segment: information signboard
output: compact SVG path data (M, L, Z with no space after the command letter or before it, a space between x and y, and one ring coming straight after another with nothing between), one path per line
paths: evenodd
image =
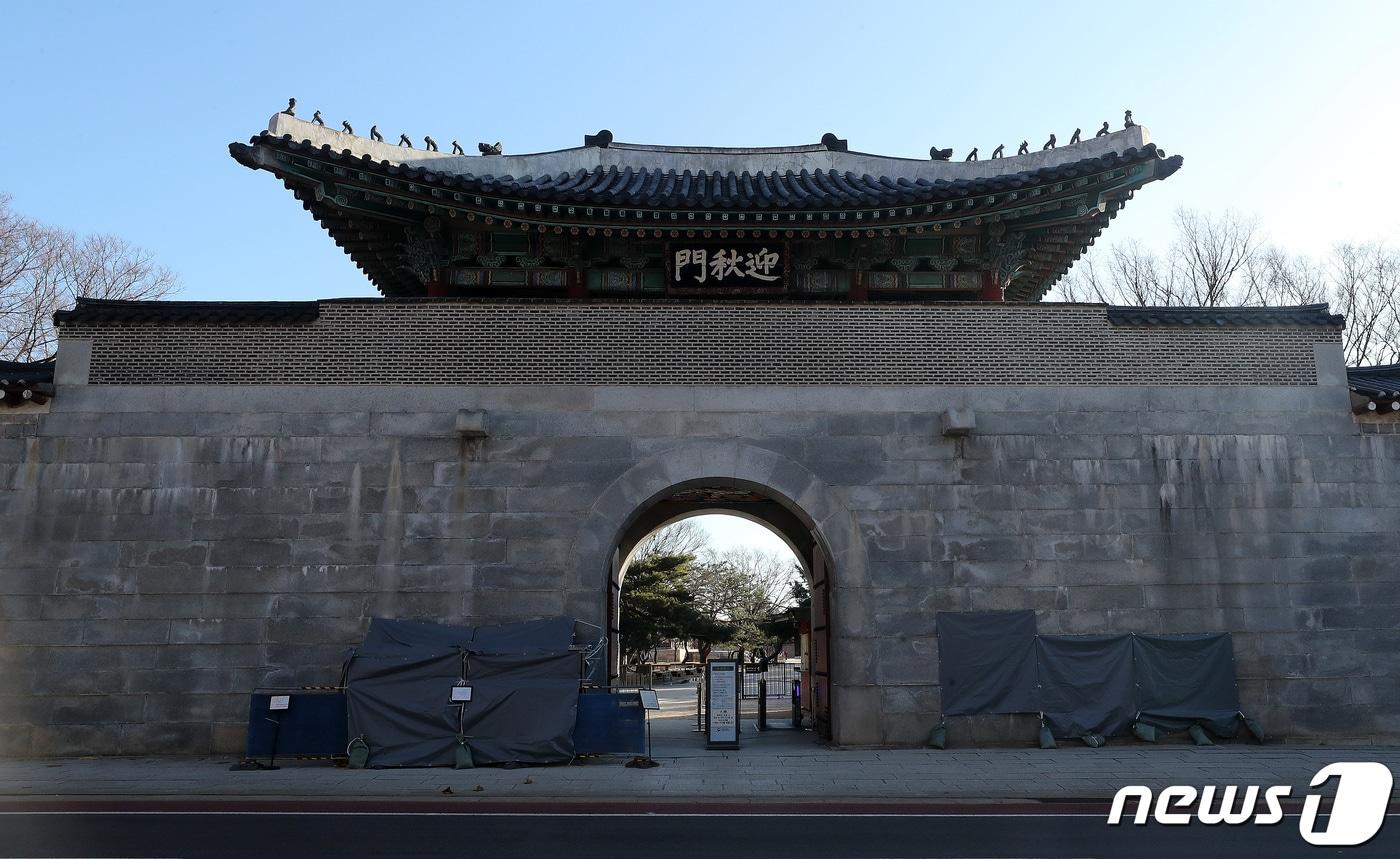
M739 749L739 666L737 660L716 660L706 663L707 715L707 749Z

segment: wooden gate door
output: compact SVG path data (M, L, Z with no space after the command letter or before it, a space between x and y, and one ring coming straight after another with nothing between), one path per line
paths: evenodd
M830 638L830 589L829 572L822 549L818 546L813 549L811 563L812 576L811 591L811 644L812 707L815 731L824 739L830 739L832 734L831 715Z

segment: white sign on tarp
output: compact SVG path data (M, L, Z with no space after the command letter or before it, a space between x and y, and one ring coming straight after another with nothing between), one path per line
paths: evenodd
M739 673L737 660L717 660L706 663L706 676L708 720L707 731L707 748L737 748L739 728Z

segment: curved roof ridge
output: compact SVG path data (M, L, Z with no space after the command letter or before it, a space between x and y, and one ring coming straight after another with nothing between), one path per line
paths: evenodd
M721 154L732 155L753 154L757 155L768 154L783 154L805 152L821 152L828 151L826 146L819 143L785 146L751 147L659 145L626 143L613 141L607 148L627 151L694 154Z
M843 173L934 181L982 179L1116 156L1127 156L1151 145L1148 131L1140 125L1052 149L994 159L975 161L939 161L828 148L823 144L765 147L666 146L612 142L607 147L595 145L516 155L456 155L375 141L278 113L269 122L265 135L288 138L337 157L363 158L404 168L413 168L451 175L542 176L598 167L641 170L690 170L694 173L778 173L827 170Z

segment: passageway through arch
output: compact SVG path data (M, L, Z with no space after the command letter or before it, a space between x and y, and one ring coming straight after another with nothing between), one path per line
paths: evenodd
M832 561L811 517L791 500L767 487L729 478L712 480L695 480L669 487L639 506L625 522L612 552L607 597L610 681L617 682L623 672L620 621L622 588L633 553L649 536L673 524L698 517L717 514L740 517L770 530L792 552L811 595L810 626L805 630L801 682L803 710L819 737L830 738L833 730L832 703L830 598Z

